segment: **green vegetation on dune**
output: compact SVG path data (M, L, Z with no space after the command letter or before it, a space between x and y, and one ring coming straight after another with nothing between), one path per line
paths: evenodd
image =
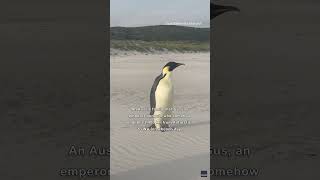
M159 25L157 26L129 27L111 27L110 31L111 41L111 48L124 51L152 52L159 51L175 51L184 52L191 51L196 52L209 51L210 41L209 37L210 35L210 28L198 28L181 26L169 25Z
M168 25L159 25L155 26L132 27L110 27L110 35L112 40L132 40L153 41L195 41L206 42L210 41L210 28L199 28L182 26Z
M159 51L173 51L186 52L190 51L195 52L200 52L209 51L210 49L210 44L209 42L189 41L151 41L131 40L111 40L110 45L111 48L114 49L126 51L150 52Z

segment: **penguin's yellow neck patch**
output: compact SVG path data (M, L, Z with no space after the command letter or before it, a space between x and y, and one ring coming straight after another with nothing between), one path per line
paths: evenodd
M168 65L167 67L164 67L162 71L163 75L165 74L169 74L170 73Z

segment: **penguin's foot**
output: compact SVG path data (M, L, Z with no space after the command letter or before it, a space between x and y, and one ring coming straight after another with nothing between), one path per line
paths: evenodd
M152 129L156 128L155 124L153 124L147 128Z
M161 132L163 132L167 131L167 130L169 127L169 125L165 123L165 125L164 123L161 127Z

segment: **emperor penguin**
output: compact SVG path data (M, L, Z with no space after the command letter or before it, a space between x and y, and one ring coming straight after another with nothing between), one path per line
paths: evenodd
M210 19L213 19L218 16L226 12L233 11L239 11L237 12L241 11L236 7L230 6L224 6L215 4L211 2L210 5Z
M172 113L173 108L174 96L174 91L173 87L172 76L173 70L182 65L184 65L183 63L169 62L162 68L162 71L160 75L155 78L150 94L150 115L153 115L154 122L153 123L149 128L154 128L158 130L165 131L162 129L170 127L168 125L168 121L170 121Z

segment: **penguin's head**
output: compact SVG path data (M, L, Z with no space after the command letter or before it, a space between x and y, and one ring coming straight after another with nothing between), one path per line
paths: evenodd
M162 70L163 74L167 74L171 72L176 68L182 65L186 65L182 63L170 62L168 62L163 68Z
M211 11L210 14L210 19L213 19L218 16L226 12L232 11L236 11L238 12L241 10L236 7L230 6L226 6L218 5L211 3L210 6Z

